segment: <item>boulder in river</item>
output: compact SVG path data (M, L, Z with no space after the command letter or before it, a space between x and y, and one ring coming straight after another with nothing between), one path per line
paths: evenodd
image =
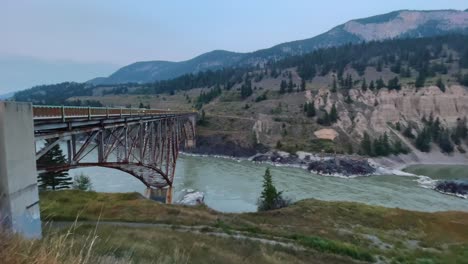
M181 199L176 203L178 204L192 206L204 204L204 194L203 192L195 191L191 189L187 189L182 191L185 193Z
M336 158L331 159L318 161L313 161L309 163L308 170L314 172L325 175L332 175L355 176L361 176L373 174L377 169L369 163L367 159Z
M435 189L438 191L445 193L454 194L454 195L467 197L468 195L468 182L464 181L453 181L447 180L449 181L441 181L436 184Z

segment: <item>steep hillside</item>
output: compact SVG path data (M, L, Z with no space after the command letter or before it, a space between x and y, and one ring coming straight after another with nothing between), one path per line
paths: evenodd
M414 11L404 10L362 19L353 20L338 26L325 33L312 38L284 43L270 48L248 53L237 53L226 51L213 51L183 62L154 61L139 62L123 67L107 78L92 79L88 82L95 84L110 84L134 82L141 83L170 79L188 73L194 73L205 70L213 70L233 66L250 66L261 65L271 60L277 60L288 56L304 54L320 48L332 47L350 43L398 38L417 37L425 37L453 33L468 33L468 12L452 10L422 11Z
M381 156L419 150L425 152L433 150L449 153L464 154L468 137L465 119L468 115L468 97L466 87L468 83L468 35L450 35L425 38L390 40L322 49L300 56L292 56L276 62L269 62L264 67L232 68L183 76L170 80L140 85L96 86L75 84L75 88L69 84L38 87L15 94L15 99L44 103L86 104L116 106L150 106L154 108L187 109L195 108L200 110L199 138L197 151L201 153L249 156L268 148L275 148L293 153L297 151L353 153Z

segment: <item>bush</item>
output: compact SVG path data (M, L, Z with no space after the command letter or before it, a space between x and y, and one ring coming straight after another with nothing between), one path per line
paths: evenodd
M79 174L81 175L75 176L73 184L73 188L78 190L85 191L90 191L92 190L92 186L91 179L87 176L83 174Z

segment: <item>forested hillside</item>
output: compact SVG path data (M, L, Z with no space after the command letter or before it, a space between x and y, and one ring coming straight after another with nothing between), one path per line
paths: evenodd
M376 41L317 50L305 55L289 57L279 61L269 61L262 66L230 68L184 75L174 79L142 84L97 85L65 83L51 86L40 86L15 94L15 100L31 101L37 104L67 104L121 106L147 106L166 109L198 109L200 113L200 152L211 152L234 151L229 155L250 155L258 149L273 148L294 152L299 150L356 153L376 156L434 150L447 153L464 152L467 137L466 120L468 113L468 71L468 37L460 34L425 38ZM323 127L331 129L336 136L321 136Z
M450 35L438 37L380 41L358 44L350 44L339 47L321 49L305 55L290 57L276 62L272 60L263 66L232 68L201 72L197 74L187 74L174 79L145 84L96 85L72 83L66 83L38 86L15 94L15 100L22 101L30 101L43 104L62 104L69 98L75 96L85 96L94 95L93 90L99 89L104 90L104 94L154 94L168 93L218 85L228 90L236 84L251 81L258 82L266 76L278 78L285 69L296 68L299 75L304 81L310 81L317 77L321 77L333 73L336 78L336 84L331 87L351 88L359 84L364 87L398 89L401 85L401 80L410 85L421 87L426 84L426 80L436 76L443 76L453 81L468 85L468 73L463 69L468 69L468 36L462 35ZM379 78L384 77L383 69L387 69L396 76L389 82L385 83ZM368 67L374 67L376 71L374 78L365 80L364 74ZM360 77L352 79L349 75L344 75L344 71L350 68L354 69Z

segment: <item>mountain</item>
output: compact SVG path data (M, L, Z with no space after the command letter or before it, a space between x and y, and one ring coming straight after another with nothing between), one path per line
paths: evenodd
M304 54L320 48L332 47L350 43L357 43L365 41L376 41L395 38L405 38L424 37L454 33L468 34L468 12L455 10L415 11L410 10L402 10L361 19L352 20L336 27L320 35L307 39L289 42L277 45L273 47L249 53L238 53L221 50L209 52L189 60L180 62L158 61L137 62L122 68L106 78L99 78L88 81L93 84L112 84L133 82L142 83L170 79L184 74L207 70L213 70L233 66L239 66L263 64L270 60L277 60L287 56Z

